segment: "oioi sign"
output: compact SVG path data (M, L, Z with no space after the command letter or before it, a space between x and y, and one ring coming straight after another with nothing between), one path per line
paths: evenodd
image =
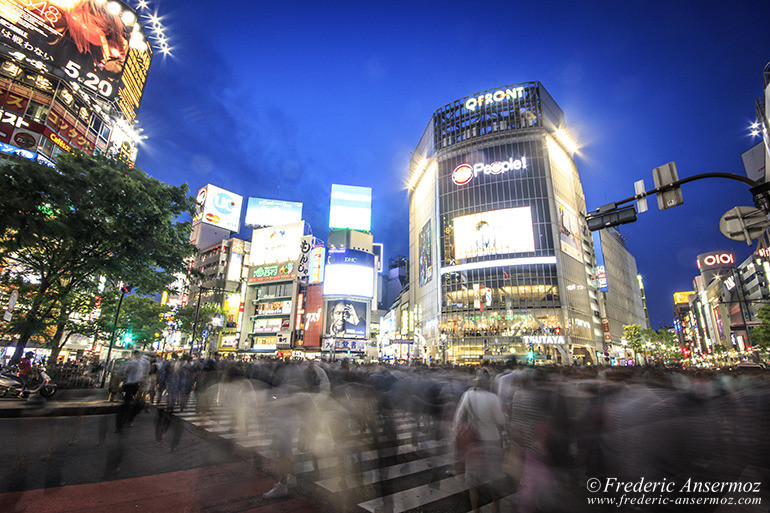
M510 170L519 170L527 168L527 161L525 156L518 159L512 157L505 161L497 161L489 164L481 163L477 163L472 165L466 164L459 164L452 173L452 181L457 185L465 185L480 174L490 175L496 175L501 174Z

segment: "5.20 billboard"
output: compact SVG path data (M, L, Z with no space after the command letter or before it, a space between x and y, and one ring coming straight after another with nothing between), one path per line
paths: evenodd
M130 48L147 53L151 52L136 12L124 3L113 0L0 0L0 43L10 48L12 52L19 52L34 63L40 63L49 69L59 69L71 82L79 84L89 91L114 101L120 85Z

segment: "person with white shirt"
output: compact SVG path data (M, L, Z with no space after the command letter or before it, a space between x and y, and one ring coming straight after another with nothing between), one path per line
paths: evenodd
M464 458L466 480L469 487L470 502L475 512L479 511L480 486L493 482L504 477L501 470L502 462L502 430L505 423L505 418L498 396L490 391L490 378L487 370L482 370L474 386L468 389L461 398L454 416L453 431L455 440L463 424L469 424L475 434L475 442L457 457ZM493 511L499 513L499 492L492 487Z

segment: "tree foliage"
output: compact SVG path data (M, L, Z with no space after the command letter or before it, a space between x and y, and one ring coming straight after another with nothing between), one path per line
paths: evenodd
M123 334L130 333L132 342L135 347L145 348L160 338L160 335L166 327L167 322L163 315L170 311L169 307L160 305L157 301L151 298L134 295L124 296L117 321L117 330ZM109 340L115 320L115 313L120 297L112 294L107 300L102 303L101 314L98 321L98 328L104 339Z
M193 213L194 201L189 195L187 185L175 186L165 184L115 158L102 155L63 154L58 157L56 168L30 161L7 163L0 167L0 265L12 266L33 289L21 302L23 314L13 328L19 337L15 359L30 337L55 323L77 294L89 294L101 276L109 282L125 281L143 293L155 293L173 281L173 274L186 271L185 259L194 254L196 248L189 242L190 224L177 219Z
M183 333L192 336L193 329L196 325L196 310L197 312L197 326L195 330L195 341L199 343L202 339L202 332L204 328L209 330L209 340L213 338L221 327L213 326L212 322L215 316L222 315L222 308L213 304L202 305L198 309L196 304L189 304L178 309L174 314L174 319L177 329Z
M758 312L757 316L762 322L762 324L751 329L750 335L752 346L762 352L766 352L770 350L770 305L764 305Z

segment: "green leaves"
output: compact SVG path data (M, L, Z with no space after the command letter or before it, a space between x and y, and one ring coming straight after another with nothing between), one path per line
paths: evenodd
M160 291L174 280L174 274L186 272L185 259L193 255L197 249L188 241L191 228L189 220L194 211L194 200L189 196L186 184L179 186L166 185L118 159L102 155L92 156L79 153L59 155L56 168L24 160L0 166L0 265L11 263L29 283L35 284L35 292L27 297L25 313L26 328L21 329L20 339L28 339L39 327L41 321L55 317L56 308L48 308L53 304L63 308L72 300L73 294L89 292L100 276L113 283L120 281L130 282L143 295Z

